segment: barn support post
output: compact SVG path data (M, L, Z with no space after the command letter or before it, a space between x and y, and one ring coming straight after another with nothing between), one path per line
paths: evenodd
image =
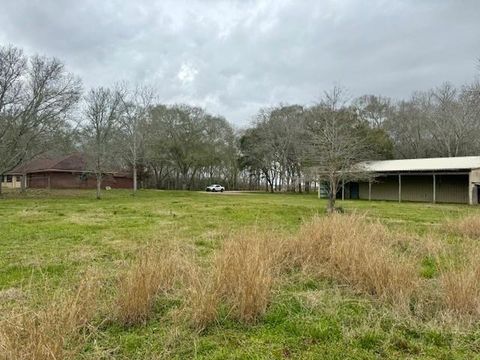
M373 181L369 180L369 187L368 196L368 200L371 201L372 186L372 182Z
M435 205L436 201L436 176L437 175L433 174L433 202Z
M47 180L48 184L47 182L48 190L51 190L51 177L49 173Z
M342 180L342 201L345 200L345 182L346 181Z
M24 172L21 177L21 191L23 194L26 190L27 186L27 176L25 172Z
M401 202L402 194L402 178L400 173L398 176L398 185L399 183L398 192L398 202Z

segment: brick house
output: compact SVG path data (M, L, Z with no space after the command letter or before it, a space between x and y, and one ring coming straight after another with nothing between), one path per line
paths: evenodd
M87 170L87 163L83 155L79 154L73 154L67 156L58 158L44 157L40 157L19 166L5 175L8 177L14 177L18 180L21 177L26 176L26 187L31 188L64 189L92 189L96 188L96 177L92 172ZM131 176L124 172L116 172L112 171L104 174L102 182L102 187L121 188L129 188L133 187L133 180Z

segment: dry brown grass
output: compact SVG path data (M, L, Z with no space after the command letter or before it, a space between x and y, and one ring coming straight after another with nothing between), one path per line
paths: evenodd
M216 258L215 269L218 292L230 309L232 317L243 322L253 322L264 313L271 299L272 288L278 269L279 255L283 245L281 238L272 237L267 234L255 231L241 233L226 241Z
M119 276L118 293L114 311L119 322L126 326L134 325L143 323L147 321L152 313L155 302L160 294L165 294L173 289L176 284L183 282L188 275L189 269L189 263L186 258L182 253L180 249L157 249L149 247L143 250L135 262L124 272Z
M190 272L190 276L189 285L186 290L185 297L186 297L185 306L183 310L186 314L188 318L188 322L198 331L202 331L210 325L218 320L218 316L220 301L219 293L216 287L216 283L212 273L193 265Z
M449 221L444 225L446 230L453 235L469 237L473 239L480 239L480 215L474 214L475 215L470 215L462 218Z
M317 217L302 226L299 236L292 243L290 252L294 265L299 266L306 272L316 275L331 277L339 281L347 283L361 291L375 296L399 307L406 308L418 289L419 279L417 265L413 259L393 250L390 235L384 226L378 223L372 223L363 216L334 214L327 217Z
M190 287L188 304L190 317L197 328L203 329L218 318L218 309L221 304L227 305L229 317L245 323L252 323L264 314L271 300L274 286L281 274L299 269L309 276L328 277L350 285L359 291L366 293L391 304L403 311L407 311L412 301L421 294L420 285L421 281L417 258L398 249L395 239L382 224L369 222L364 216L334 214L327 217L317 217L302 226L298 236L283 237L275 233L266 233L254 231L240 233L225 241L221 249L217 252L212 269L197 272Z
M0 359L35 359L39 360L72 358L79 350L87 333L87 329L96 311L99 285L97 280L87 275L75 290L58 294L52 298L49 304L37 310L14 309L0 321Z
M480 267L479 252L473 250L468 259L459 267L453 267L442 272L439 278L441 292L444 304L447 311L461 317L469 317L477 320L480 316Z
M281 238L272 237L265 233L253 230L239 233L226 240L223 245L214 256L214 263L211 269L198 269L194 271L188 292L187 312L195 328L202 330L212 323L218 320L219 308L222 304L227 307L227 316L244 323L253 323L264 314L271 300L273 286L278 274L282 244Z

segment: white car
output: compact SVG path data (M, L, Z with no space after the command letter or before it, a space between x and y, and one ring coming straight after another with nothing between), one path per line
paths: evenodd
M208 186L206 189L207 192L224 192L225 190L226 189L222 186L217 184L215 184Z

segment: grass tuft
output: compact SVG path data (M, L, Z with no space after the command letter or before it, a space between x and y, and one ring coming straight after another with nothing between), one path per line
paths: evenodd
M222 248L216 257L215 270L218 292L229 307L233 318L246 323L254 322L264 314L271 298L271 293L278 267L279 251L283 245L281 240L273 238L267 234L256 231L240 233L225 242Z
M302 226L299 236L292 243L293 264L312 274L331 277L338 281L348 283L359 290L384 300L401 308L406 309L417 291L419 278L417 266L414 260L394 251L391 246L389 234L384 226L378 223L372 223L363 216L334 214L327 217L317 217Z
M479 281L480 275L480 264L477 256L461 267L448 270L442 272L439 278L444 304L447 310L463 317L469 317L477 320L480 316L480 285Z
M279 255L282 244L266 234L258 231L244 231L226 240L221 248L215 254L213 267L209 270L194 270L189 289L187 306L189 315L195 328L202 330L212 323L218 320L220 306L224 305L227 309L227 316L243 323L252 323L259 319L265 312L271 300L272 288L277 275Z
M209 273L205 270L198 267L191 267L189 285L186 291L186 301L184 311L187 315L189 321L193 328L200 332L204 330L209 326L218 320L220 300L213 274Z
M99 285L97 279L87 275L74 290L57 294L48 305L35 310L31 309L14 309L0 321L0 359L35 359L39 360L71 358L80 351L86 331L97 309L97 301Z
M468 237L474 239L480 239L480 215L476 214L472 214L462 218L449 221L444 225L447 231L453 234L459 236L457 235Z
M153 249L149 247L143 251L131 266L119 276L118 293L115 305L116 319L125 326L131 326L145 323L150 317L156 301L160 294L165 294L173 289L178 282L184 281L188 273L188 262L178 249L172 250L167 249L163 250Z

